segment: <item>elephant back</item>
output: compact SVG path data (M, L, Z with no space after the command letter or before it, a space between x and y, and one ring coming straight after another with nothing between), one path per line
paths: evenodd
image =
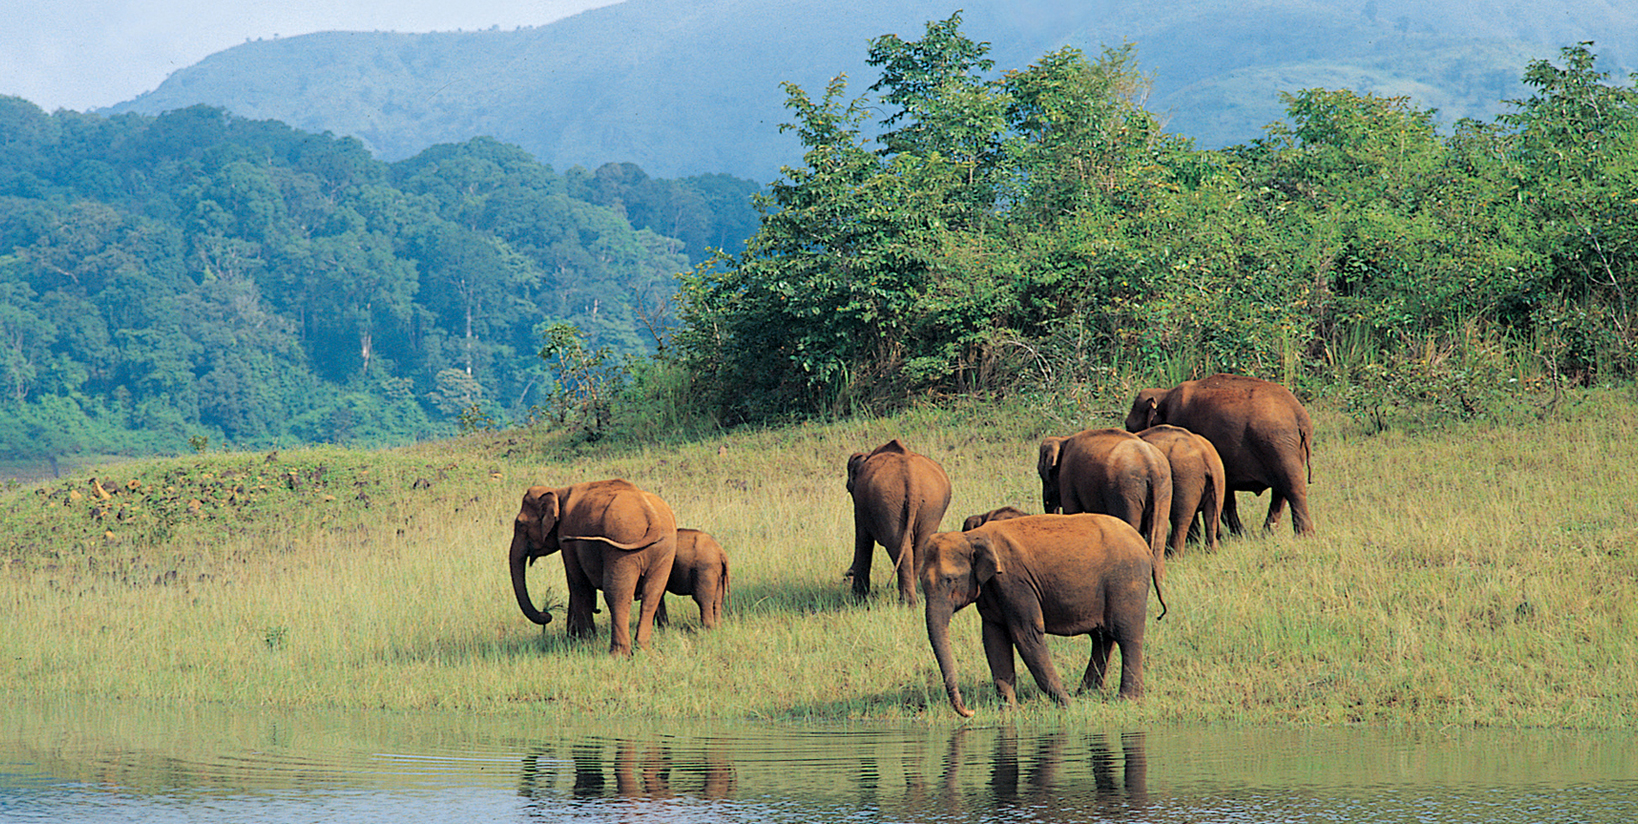
M675 518L671 510L661 499L622 479L588 483L571 487L564 506L562 539L599 541L621 549L637 549L649 546L676 532Z

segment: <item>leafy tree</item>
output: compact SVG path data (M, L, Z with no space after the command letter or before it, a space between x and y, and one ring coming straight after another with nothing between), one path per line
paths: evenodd
M1524 83L1535 91L1530 97L1510 102L1516 110L1498 119L1519 131L1510 158L1514 182L1541 231L1541 251L1552 258L1551 275L1534 298L1542 306L1536 322L1568 340L1569 367L1577 371L1595 371L1606 365L1629 375L1638 365L1638 329L1634 328L1635 293L1638 289L1638 159L1638 88L1608 84L1609 73L1598 70L1590 42L1561 49L1562 67L1544 59L1531 62L1524 73Z

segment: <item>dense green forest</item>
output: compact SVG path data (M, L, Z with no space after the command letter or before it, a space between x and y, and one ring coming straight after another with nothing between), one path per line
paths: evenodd
M156 117L47 114L18 99L0 99L0 440L14 457L327 441L381 443L548 417L595 435L637 423L647 432L889 408L954 394L1036 392L1051 399L1111 398L1110 388L1226 370L1280 379L1310 397L1328 394L1371 426L1388 426L1409 409L1468 418L1499 412L1518 391L1631 379L1638 366L1632 299L1638 284L1638 92L1603 73L1588 43L1521 67L1525 95L1492 121L1464 119L1447 128L1407 99L1320 88L1286 94L1287 116L1247 143L1209 151L1168 130L1143 104L1150 82L1129 44L1090 55L1064 47L1022 68L997 71L986 43L966 36L959 15L928 24L922 40L879 36L866 54L879 79L857 96L840 75L816 95L787 83L789 124L806 153L766 189L721 175L661 181L626 163L557 174L518 148L487 139L438 146L395 164L373 160L359 143L195 106Z
M793 128L805 148L804 162L772 185L762 226L743 253L702 266L687 278L677 357L719 419L731 421L899 405L929 394L1012 391L1031 384L1056 397L1124 380L1170 381L1221 369L1283 380L1310 396L1329 393L1373 426L1414 408L1470 418L1500 409L1516 388L1629 379L1636 368L1633 300L1638 288L1638 93L1601 72L1588 43L1521 67L1525 94L1491 122L1463 119L1447 129L1407 99L1316 88L1285 95L1288 116L1245 144L1210 151L1166 130L1142 104L1149 82L1129 45L1089 56L1071 47L1048 53L1027 67L997 72L985 44L963 34L959 15L929 25L920 41L889 35L871 41L868 58L880 79L856 96L841 76L818 93L787 85Z
M552 396L554 377L540 353L551 324L572 324L586 346L615 353L643 354L668 316L676 275L715 247L741 245L757 221L750 199L758 184L717 174L671 181L652 179L630 163L556 173L516 147L483 138L435 147L395 164L374 160L355 139L305 133L273 121L249 121L203 105L154 116L45 113L19 98L0 98L0 459L50 459L67 454L172 452L209 445L249 447L305 442L382 443L453 433L461 420L521 420Z

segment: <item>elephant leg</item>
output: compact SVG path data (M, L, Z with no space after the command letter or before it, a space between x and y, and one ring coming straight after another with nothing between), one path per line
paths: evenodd
M1069 703L1069 696L1052 660L1044 632L1037 629L1040 620L1038 616L1026 625L1011 627L1013 644L1040 688L1061 705Z
M1307 486L1306 479L1298 474L1285 492L1285 498L1290 502L1294 533L1300 536L1311 534L1315 528L1308 504Z
M913 538L904 541L894 561L901 604L916 606L918 602L917 590L915 546L919 543Z
M1118 639L1121 655L1121 681L1119 694L1122 698L1133 699L1141 697L1143 689L1143 643L1141 638L1122 636Z
M611 632L610 654L614 656L630 656L632 652L632 637L629 623L630 619L633 589L616 586L609 586L604 589L604 599L610 616Z
M1114 645L1114 639L1106 632L1100 629L1091 631L1091 649L1088 664L1079 689L1080 693L1095 692L1101 688L1107 673L1109 659Z
M1263 526L1264 532L1270 532L1277 528L1279 523L1283 516L1286 503L1286 497L1278 488L1270 490L1270 505Z
M668 626L669 621L663 595L654 613L654 627L661 628Z
M663 604L675 551L674 545L661 553L658 560L652 559L645 560L635 557L629 558L626 566L629 571L621 579L629 579L632 594L625 601L628 606L633 597L637 597L640 588L641 602L635 640L638 647L647 648L658 610ZM621 614L629 617L629 606ZM624 654L631 654L628 646Z
M870 590L870 575L875 543L874 539L860 522L856 520L854 561L850 572L852 579L852 592L858 598L863 599L868 597Z
M566 631L570 638L586 638L595 634L594 613L598 587L590 579L577 551L563 551L568 593Z
M1011 637L1005 625L998 622L983 620L982 625L982 639L986 657L997 692L1004 704L1009 708L1016 707L1016 677L1014 653Z
M1225 490L1223 497L1223 505L1221 517L1221 523L1227 526L1231 534L1238 535L1244 535L1244 528L1238 514L1235 491Z
M1175 556L1183 556L1185 552L1185 543L1193 529L1195 514L1198 510L1200 501L1200 490L1184 490L1174 496L1171 503L1170 522L1171 532L1168 550Z

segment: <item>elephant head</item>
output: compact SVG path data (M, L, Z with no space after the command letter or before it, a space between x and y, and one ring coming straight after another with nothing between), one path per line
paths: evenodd
M988 522L1024 517L1029 514L1020 509L1009 505L983 513L970 516L964 521L962 531L970 531Z
M965 718L975 713L965 705L956 682L956 668L949 640L949 624L954 613L977 600L983 587L1006 572L991 535L985 532L935 533L928 542L920 572L925 598L925 620L930 644L940 669L944 685L954 710Z
M1125 430L1135 433L1166 422L1159 412L1159 401L1167 393L1166 389L1145 389L1140 391L1136 397L1125 421Z
M536 609L527 593L526 566L539 557L557 552L560 548L558 528L561 505L558 491L544 486L535 486L527 490L514 523L514 533L509 552L509 563L514 591L520 609L530 621L543 625L551 622L552 616Z
M1062 504L1058 468L1062 447L1069 437L1046 437L1040 445L1037 470L1042 482L1043 507L1046 514L1056 514L1061 510Z

